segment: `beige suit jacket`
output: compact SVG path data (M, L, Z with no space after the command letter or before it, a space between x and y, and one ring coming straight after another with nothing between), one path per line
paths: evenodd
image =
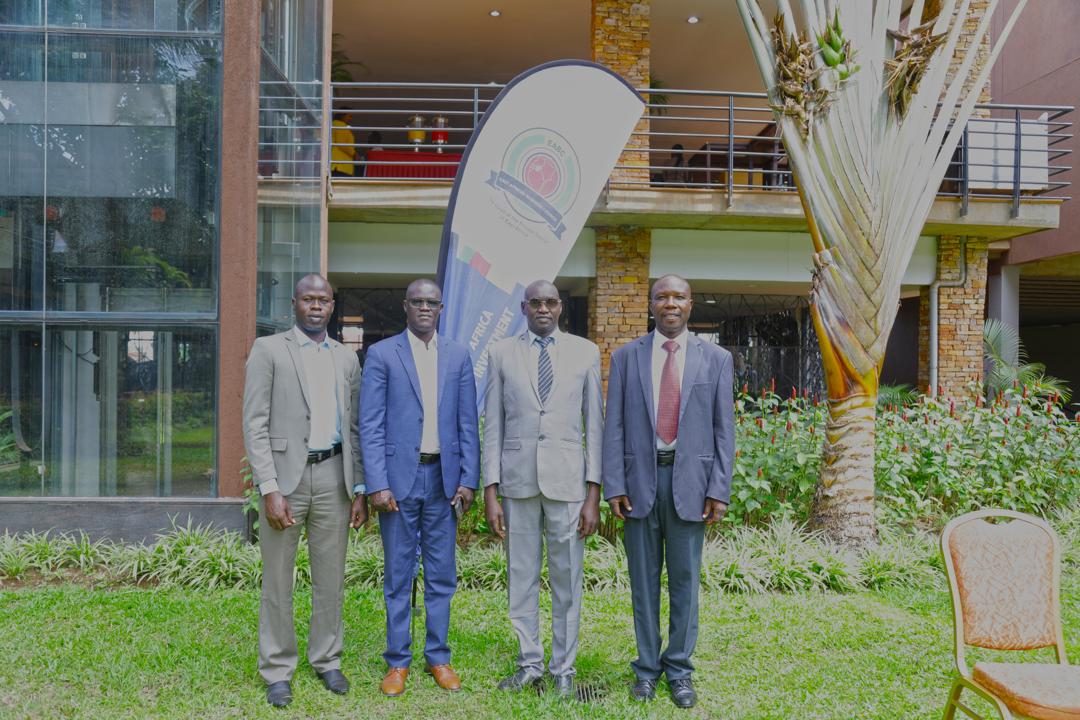
M501 496L512 498L527 498L541 494L548 499L571 502L585 500L587 482L600 484L603 422L599 351L595 344L583 338L561 332L553 372L553 383L546 403L541 403L535 376L530 367L535 361L529 352L529 335L527 331L519 336L505 339L493 345L489 353L489 374L485 408L483 468L485 486L498 483Z
M308 390L298 344L292 328L285 332L257 339L247 359L243 408L244 441L255 484L263 495L277 489L285 496L291 495L299 483L307 461L311 409L308 403ZM357 402L360 387L361 369L355 353L332 339L328 341L334 354L338 398L341 403L341 424L344 482L351 498L353 485L363 482L359 436Z

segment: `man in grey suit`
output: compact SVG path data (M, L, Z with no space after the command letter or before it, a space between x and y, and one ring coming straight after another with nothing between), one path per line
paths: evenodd
M697 698L692 681L693 666L690 659L697 639L700 571L705 525L719 521L724 515L730 495L734 446L733 368L730 352L690 335L686 328L692 307L691 288L685 279L670 274L655 281L650 293L650 307L657 329L613 352L608 383L607 412L603 451L604 494L614 514L624 521L624 538L629 569L638 658L631 664L637 678L631 696L640 701L653 700L660 673L666 674L674 704L685 709L694 706ZM670 605L668 648L660 652L660 575L667 561Z
M267 701L274 707L284 707L292 700L291 682L298 660L292 601L295 559L302 526L307 528L312 580L312 610L307 652L309 662L328 690L342 695L350 686L339 667L343 640L342 605L348 526L358 528L367 518L355 399L359 393L361 370L355 354L325 334L334 305L332 287L321 275L307 275L296 284L292 301L296 325L285 332L257 339L247 360L243 407L245 447L260 496L260 545L263 567L259 628L259 673L267 684Z
M529 325L526 332L493 344L488 356L489 381L485 405L484 468L486 515L490 528L505 541L508 557L509 615L520 646L516 672L499 683L499 689L516 691L535 684L542 678L544 651L539 632L539 590L544 538L547 542L549 581L552 592L552 651L549 669L561 697L573 698L583 579L584 540L598 524L603 417L598 348L593 342L558 331L561 303L557 288L549 281L536 281L528 286L521 307Z

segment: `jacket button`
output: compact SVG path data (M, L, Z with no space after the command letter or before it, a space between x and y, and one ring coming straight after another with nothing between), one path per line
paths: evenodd
M539 414L542 416L545 415L546 410L541 410Z
M413 449L417 452L419 452L420 449L419 446L417 446Z
M306 437L304 437L303 440L305 443L308 442L308 438Z
M540 436L539 434L539 440L541 440L541 441L545 439L545 437L542 433Z

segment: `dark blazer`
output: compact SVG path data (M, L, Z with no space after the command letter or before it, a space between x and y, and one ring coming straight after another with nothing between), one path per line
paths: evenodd
M421 390L407 331L374 344L367 353L361 385L359 419L360 437L368 495L390 488L396 498L406 497L417 475L424 411L421 401ZM442 477L446 498L452 497L460 485L476 490L479 479L479 447L476 390L472 362L465 347L441 335L438 339L438 419Z
M673 474L674 503L680 519L700 523L706 497L729 502L735 442L732 356L728 351L690 335L687 342L687 352L682 380L678 433ZM643 518L649 514L657 494L655 417L652 384L653 333L649 333L619 348L612 354L608 385L603 447L602 474L605 499L627 495L633 508L630 517Z

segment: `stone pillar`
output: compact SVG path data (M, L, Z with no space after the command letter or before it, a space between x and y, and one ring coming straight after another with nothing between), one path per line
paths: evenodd
M938 384L941 394L948 397L966 397L969 383L983 380L983 335L987 280L988 241L984 238L968 238L966 246L966 278L962 287L939 287L938 292ZM960 237L942 236L938 242L938 278L944 282L960 280ZM923 289L920 299L919 381L924 391L929 383L929 314L930 294L928 289Z
M990 0L971 0L967 17L964 22L963 30L958 40L950 66L949 77L951 78L959 68L972 42L972 39L988 8ZM987 33L977 51L977 56L971 72L978 73L989 60L993 31ZM980 94L978 103L991 103L991 81L989 77ZM989 110L977 107L973 113L973 117L990 117ZM965 93L971 84L970 80L965 87ZM959 3L955 12L959 12L960 7ZM949 89L947 84L945 90Z
M599 345L605 392L611 353L620 346L648 331L648 311L649 271L651 248L651 229L644 227L596 227L596 276L590 283L588 306L590 338Z
M649 87L650 65L650 0L592 0L591 29L593 61L606 66L620 75L635 88ZM612 171L611 182L632 181L638 187L649 182L649 138L645 135L649 130L648 117L643 115L618 162L621 166Z

